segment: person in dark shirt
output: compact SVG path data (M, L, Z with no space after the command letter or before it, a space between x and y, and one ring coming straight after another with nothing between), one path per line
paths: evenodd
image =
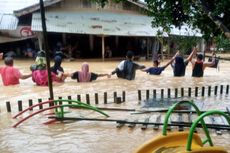
M62 58L61 56L55 56L54 59L54 64L51 68L51 72L55 73L57 75L60 73L64 73L64 70L62 66L61 68Z
M144 69L145 67L144 65L140 65L134 62L133 63L134 55L132 51L128 51L126 55L126 60L121 61L115 70L111 73L112 75L117 74L117 77L120 78L126 79L129 80L134 80L135 78L136 70L140 69Z
M188 57L188 58L184 60L184 58L183 57L179 55L176 57L175 58L174 63L172 63L172 65L174 76L179 77L184 76L186 71L186 67L191 60L196 50L195 47L193 50Z
M43 51L39 51L36 58L35 63L36 64L32 64L30 68L32 72L32 79L37 85L42 86L47 86L48 84L48 74L46 62L45 56L45 52ZM61 57L60 56L56 56L55 62L56 64L52 67L51 68L51 74L52 82L60 82L58 83L64 82L64 80L70 75L68 74L64 74L64 71L61 71L61 68L57 66L60 64Z
M160 75L165 68L174 61L175 57L180 53L178 52L171 58L172 59L163 66L159 67L159 61L157 60L153 61L153 67L148 68L141 70L148 73L151 75Z
M192 77L203 77L204 71L205 68L207 67L211 67L215 64L215 60L214 60L211 62L203 62L203 55L201 54L197 54L196 59L195 61L191 61L192 65Z
M89 72L89 67L88 63L84 62L82 65L82 69L81 71L77 71L71 74L70 75L71 78L73 79L77 79L78 82L90 82L97 79L98 77L102 77L107 76L109 79L110 77L110 75L108 74L99 74L91 72Z

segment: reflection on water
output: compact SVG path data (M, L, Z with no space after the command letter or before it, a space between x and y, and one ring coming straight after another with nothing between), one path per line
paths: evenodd
M5 102L9 100L12 104L12 115L17 114L17 100L23 100L23 108L28 107L28 99L33 99L36 104L39 97L46 101L49 96L48 87L37 87L30 79L26 80L22 80L20 85L4 87L1 82L0 95L0 151L6 153L38 153L36 152L47 153L65 152L72 153L105 153L109 152L116 153L127 153L132 152L134 148L141 144L153 136L160 134L160 131L154 131L152 125L144 131L137 125L133 130L126 126L120 129L116 129L116 123L112 122L97 122L83 121L64 124L42 125L47 119L45 113L36 116L22 124L17 128L10 128L18 120L13 120L11 114L6 113ZM55 97L61 96L66 97L70 94L75 100L80 93L83 102L85 99L85 94L90 92L90 97L93 102L94 93L99 93L99 106L106 107L116 107L140 109L138 102L137 90L177 88L185 87L185 88L198 86L198 87L211 85L212 87L221 84L225 85L229 83L230 79L228 75L229 69L229 62L222 61L220 67L220 71L213 69L206 69L204 78L191 78L191 67L189 64L185 77L172 77L172 68L168 67L160 76L151 76L138 70L136 75L136 79L132 81L117 79L115 75L111 79L101 78L91 83L78 83L74 80L68 78L64 84L54 84L54 93ZM196 98L196 101L201 101L206 105L201 109L213 109L218 108L224 110L226 105L229 105L229 96L212 96L203 98ZM153 122L160 113L136 115L131 115L130 112L116 112L106 111L112 118L133 120L137 119L142 121L149 117ZM92 60L88 60L90 66L90 70L97 73L110 73L116 66L119 61L105 62ZM113 101L112 95L115 90L120 96L122 91L126 91L126 102L120 105L112 104L103 105L103 93L108 92L108 103ZM225 147L230 150L229 143L229 133L217 136L213 130L212 135L216 143ZM72 62L64 62L63 65L65 71L70 73L79 70L82 62L77 60ZM29 67L34 61L22 61L16 60L15 65L24 73L29 73ZM90 111L83 111L73 110L76 117L82 116L91 117L101 117L97 113ZM139 61L149 67L153 64L149 61ZM23 116L29 115L29 112ZM1 65L4 63L1 61Z

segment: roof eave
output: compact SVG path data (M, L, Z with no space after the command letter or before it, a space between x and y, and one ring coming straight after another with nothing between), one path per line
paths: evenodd
M137 6L146 10L148 10L147 5L144 4L139 2L136 0L126 0L129 2Z
M13 11L14 15L18 17L31 13L32 13L40 9L40 4L38 3L33 5L32 5L28 7L26 7L22 9ZM44 7L50 6L57 3L61 2L63 0L47 0L45 1L44 2Z

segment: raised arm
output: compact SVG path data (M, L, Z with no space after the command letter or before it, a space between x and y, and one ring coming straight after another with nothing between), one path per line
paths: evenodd
M203 69L207 68L205 67L210 67L214 65L215 65L215 59L216 61L215 56L217 55L213 54L212 57L212 61L210 62L205 62L203 65Z
M186 62L191 61L193 56L197 53L197 48L195 46L192 51L188 57L185 61Z
M175 55L170 59L171 60L167 62L169 63L166 63L163 67L165 68L173 62L178 54L179 54L179 51L177 51Z

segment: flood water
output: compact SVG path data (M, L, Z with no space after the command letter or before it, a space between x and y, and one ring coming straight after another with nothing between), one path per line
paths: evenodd
M59 152L68 153L132 153L134 149L147 140L157 135L161 134L161 129L154 131L151 125L145 130L141 130L141 126L139 125L132 129L127 126L120 128L116 128L116 122L102 122L82 121L67 123L59 123L47 125L42 124L48 120L48 116L46 111L33 117L19 125L16 129L11 126L23 117L12 119L12 116L18 112L17 101L22 100L24 110L28 105L28 100L32 99L35 104L40 97L44 101L48 99L49 95L48 87L39 87L34 84L30 78L26 80L22 80L20 85L4 87L0 81L0 153L55 153ZM71 94L72 99L76 99L77 95L81 95L81 101L85 101L86 94L90 94L90 99L93 106L94 104L94 94L98 92L99 98L99 107L113 107L135 109L137 110L141 108L143 102L139 103L138 98L137 90L143 90L143 100L145 96L145 90L149 89L152 97L152 90L184 88L192 87L192 91L196 87L200 87L217 86L224 85L224 93L225 91L225 86L229 84L230 80L229 74L230 70L230 62L226 61L221 61L219 70L211 68L206 68L204 78L191 78L191 63L187 68L186 77L173 77L173 73L170 66L159 76L152 76L137 70L136 79L132 81L118 79L115 75L108 79L102 78L90 83L78 83L74 80L67 78L64 84L54 84L54 94L56 99L60 96L66 99ZM230 105L229 96L224 94L215 96L212 94L210 97L206 96L203 98L199 96L195 98L192 94L194 100L203 102L202 109L216 109L225 110L225 107ZM160 113L140 114L135 114L125 111L104 111L110 115L109 119L124 119L142 121L150 117L153 122ZM90 71L98 73L110 73L120 61L86 60L90 65ZM211 130L211 135L215 145L223 146L226 150L230 150L229 140L230 136L228 131L223 131L221 135L216 135L215 130ZM70 109L71 113L66 115L77 117L83 117L106 118L97 113L89 110ZM83 60L70 61L63 62L63 66L66 72L70 73L80 69ZM15 67L17 67L24 73L29 73L29 66L34 62L31 60L15 60ZM115 90L120 97L124 90L126 93L126 102L119 104L113 104L113 93ZM12 113L7 113L6 108L6 101L11 101ZM104 104L103 94L106 91L108 95L108 104ZM137 61L149 67L152 65L151 61ZM24 114L24 117L39 109L37 107L35 110ZM0 65L3 65L3 61L0 61Z

